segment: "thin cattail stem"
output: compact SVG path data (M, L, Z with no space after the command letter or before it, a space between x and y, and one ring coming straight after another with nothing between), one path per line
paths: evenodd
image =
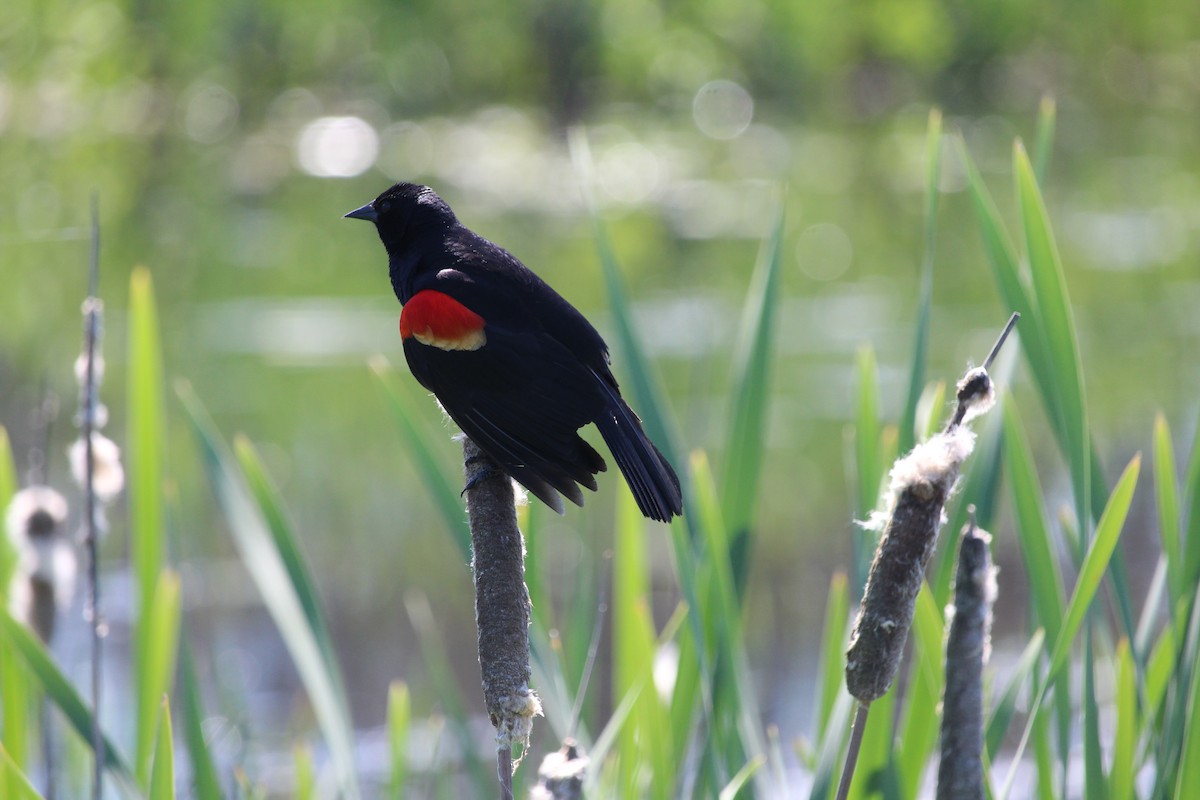
M491 722L496 729L497 765L502 800L512 799L513 749L519 745L523 757L532 728L532 718L540 713L540 702L528 686L531 674L528 630L531 614L530 601L524 579L524 541L517 524L514 491L510 477L468 438L463 437L467 508L472 537L479 653L485 702Z
M982 755L983 745L983 669L988 654L992 605L997 590L990 552L990 537L986 532L976 529L972 507L971 520L964 531L960 545L955 588L955 603L946 645L945 683L941 732L941 756L938 773L937 800L982 800L985 795Z
M852 729L845 762L839 783L836 800L845 800L848 796L868 718L870 703L859 703L858 705Z
M95 367L95 352L98 335L100 303L97 296L98 284L100 234L98 216L98 202L93 195L91 207L91 253L89 269L89 293L84 305L85 322L84 331L86 360L81 419L85 453L84 510L84 541L88 563L88 590L87 603L90 615L92 656L91 660L92 742L94 757L93 782L93 800L101 800L103 789L104 744L101 726L101 689L102 623L101 619L97 546L98 533L96 524L97 498L94 485L95 471L93 440L97 394Z

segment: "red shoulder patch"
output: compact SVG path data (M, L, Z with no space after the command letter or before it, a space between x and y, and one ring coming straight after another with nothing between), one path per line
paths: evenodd
M485 320L449 295L435 290L424 290L417 293L403 306L399 324L401 339L415 338L420 343L446 350L475 350L486 344Z

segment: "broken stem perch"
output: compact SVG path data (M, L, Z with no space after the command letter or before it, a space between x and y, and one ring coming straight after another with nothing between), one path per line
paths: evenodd
M524 541L517 524L514 490L510 477L468 438L463 437L467 509L472 538L479 654L485 702L490 719L496 730L498 776L503 800L512 798L512 773L521 758L513 759L514 746L519 746L521 757L528 744L533 717L540 713L540 702L528 686L531 673L528 631L531 609L524 577Z

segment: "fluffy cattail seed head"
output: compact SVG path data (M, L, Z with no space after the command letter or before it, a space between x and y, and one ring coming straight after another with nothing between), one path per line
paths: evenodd
M124 487L124 473L120 458L120 449L114 442L95 430L92 434L92 445L93 463L92 486L99 501L106 504L112 502ZM68 453L72 474L77 483L83 488L87 484L87 449L85 440L81 437L72 444Z

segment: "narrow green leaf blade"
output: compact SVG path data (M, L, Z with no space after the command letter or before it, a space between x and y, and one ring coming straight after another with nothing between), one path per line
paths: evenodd
M160 743L156 734L161 728L161 703L170 690L175 671L181 613L180 581L178 574L170 570L163 570L151 595L155 604L144 609L141 621L141 629L144 634L141 651L143 662L140 669L142 684L137 687L139 698L137 743L140 748L153 742L156 749ZM143 786L151 785L151 762L155 749L149 749L143 752L139 749L137 757L139 783ZM148 698L149 693L155 693L159 700L157 708ZM144 711L154 709L158 712L148 719Z
M4 790L3 796L12 800L41 800L41 797L21 769L12 758L4 746L0 743L0 789Z
M739 793L749 782L754 775L766 762L766 756L760 754L750 760L737 772L726 786L719 793L719 800L735 800Z
M1090 486L1091 452L1081 361L1073 316L1067 293L1064 271L1037 179L1023 147L1018 140L1014 147L1014 167L1017 184L1017 193L1036 302L1055 379L1055 386L1062 415L1056 422L1062 426L1066 457L1071 471L1076 502L1077 517L1086 537L1087 522L1091 519Z
M149 800L175 800L174 747L169 701L164 694L161 701L161 708L155 747L153 757L153 767L149 783Z
M6 750L6 757L13 766L0 781L0 792L6 789L13 794L19 791L19 784L25 780L22 771L27 767L31 745L30 716L37 698L26 669L11 646L6 644L0 630L0 732L0 746ZM6 510L18 487L16 469L7 430L0 425L0 515ZM19 556L6 534L0 531L0 601L10 597L9 584Z
M733 362L732 403L726 448L726 466L722 473L721 504L726 522L735 541L751 529L757 499L765 445L767 414L770 397L770 376L774 345L774 320L778 303L784 227L784 216L781 204L769 237L764 241L745 301Z
M1181 582L1184 587L1192 587L1200 582L1200 424L1196 431L1185 475L1184 489L1185 493L1183 506L1186 517L1185 540L1183 545Z
M1035 166L1035 172L1038 183L1044 185L1051 155L1056 124L1056 104L1053 97L1046 95L1041 99L1037 121L1033 162Z
M927 584L922 584L918 595L913 617L911 666L908 685L900 724L896 760L896 768L904 797L917 797L927 765L938 741L940 717L935 711L940 704L945 683L943 652L944 630L944 618Z
M1039 627L1031 637L1008 677L1008 682L992 708L986 725L985 736L985 752L989 761L994 761L1006 736L1011 722L1015 714L1017 701L1025 684L1043 653L1045 641L1045 630Z
M1064 591L1043 506L1042 494L1028 442L1015 403L1008 401L1003 403L1005 469L1016 520L1017 534L1023 560L1029 579L1037 625L1045 629L1049 641L1057 641L1063 618Z
M388 696L388 717L389 750L391 765L389 787L391 800L402 800L405 796L405 787L408 769L408 747L411 719L411 703L407 684L401 681L396 681L390 685Z
M6 647L10 647L20 655L46 695L59 709L67 721L81 738L90 745L92 740L93 718L91 711L70 682L58 669L40 641L10 616L7 610L0 608L0 632ZM107 773L125 796L138 796L137 781L115 744L105 735L104 740L104 766Z
M189 387L180 385L179 394L193 424L215 494L229 522L229 527L244 563L278 628L312 702L317 719L328 745L340 788L349 800L357 800L360 793L353 765L352 733L340 674L326 657L321 641L329 641L327 629L318 632L302 598L312 581L297 583L294 578L297 561L288 561L299 552L293 547L289 557L279 550L277 534L269 525L270 512L259 505L235 459L217 433L207 413Z
M1137 740L1139 733L1137 709L1137 672L1128 640L1123 639L1118 646L1116 657L1116 718L1112 752L1112 765L1108 795L1109 800L1134 800L1134 778L1137 772Z
M816 732L815 740L820 747L829 733L831 718L839 692L843 684L844 655L849 621L849 593L847 575L839 570L832 576L826 604L826 610L822 636L820 677L817 682L818 690Z
M1189 797L1192 789L1200 784L1200 669L1193 669L1187 696L1187 713L1182 752L1179 763L1179 769L1173 797L1180 798Z
M433 434L416 422L420 415L416 408L412 390L401 387L389 363L382 356L371 360L371 369L378 379L403 438L417 464L418 471L437 509L459 548L464 561L469 562L471 558L471 539L459 491L446 476L443 459L435 455L438 451Z
M199 800L222 800L222 793L219 779L209 746L204 737L203 728L204 714L200 691L190 647L185 637L181 642L180 690L182 699L182 716L184 728L184 739L190 762L194 796Z
M1164 415L1160 412L1156 415L1153 434L1153 457L1154 477L1161 544L1168 572L1169 600L1171 607L1179 600L1184 587L1182 575L1184 567L1181 554L1179 499L1174 455L1169 427Z
M1047 675L1047 681L1051 681L1066 664L1072 643L1090 606L1111 558L1127 515L1140 469L1141 456L1137 455L1131 461L1116 484L1096 528L1095 536L1084 559L1071 599L1067 607L1065 617L1054 646Z
M129 489L130 554L133 570L135 596L133 641L136 706L135 767L141 786L148 783L162 696L165 689L158 676L150 674L151 649L156 646L148 629L151 610L157 606L155 595L164 559L165 532L162 498L164 423L163 398L163 371L158 320L151 275L145 267L137 267L131 274L128 317L128 441L126 455Z
M311 751L303 745L299 745L294 748L293 753L295 772L295 789L294 794L295 800L316 800L316 776Z

